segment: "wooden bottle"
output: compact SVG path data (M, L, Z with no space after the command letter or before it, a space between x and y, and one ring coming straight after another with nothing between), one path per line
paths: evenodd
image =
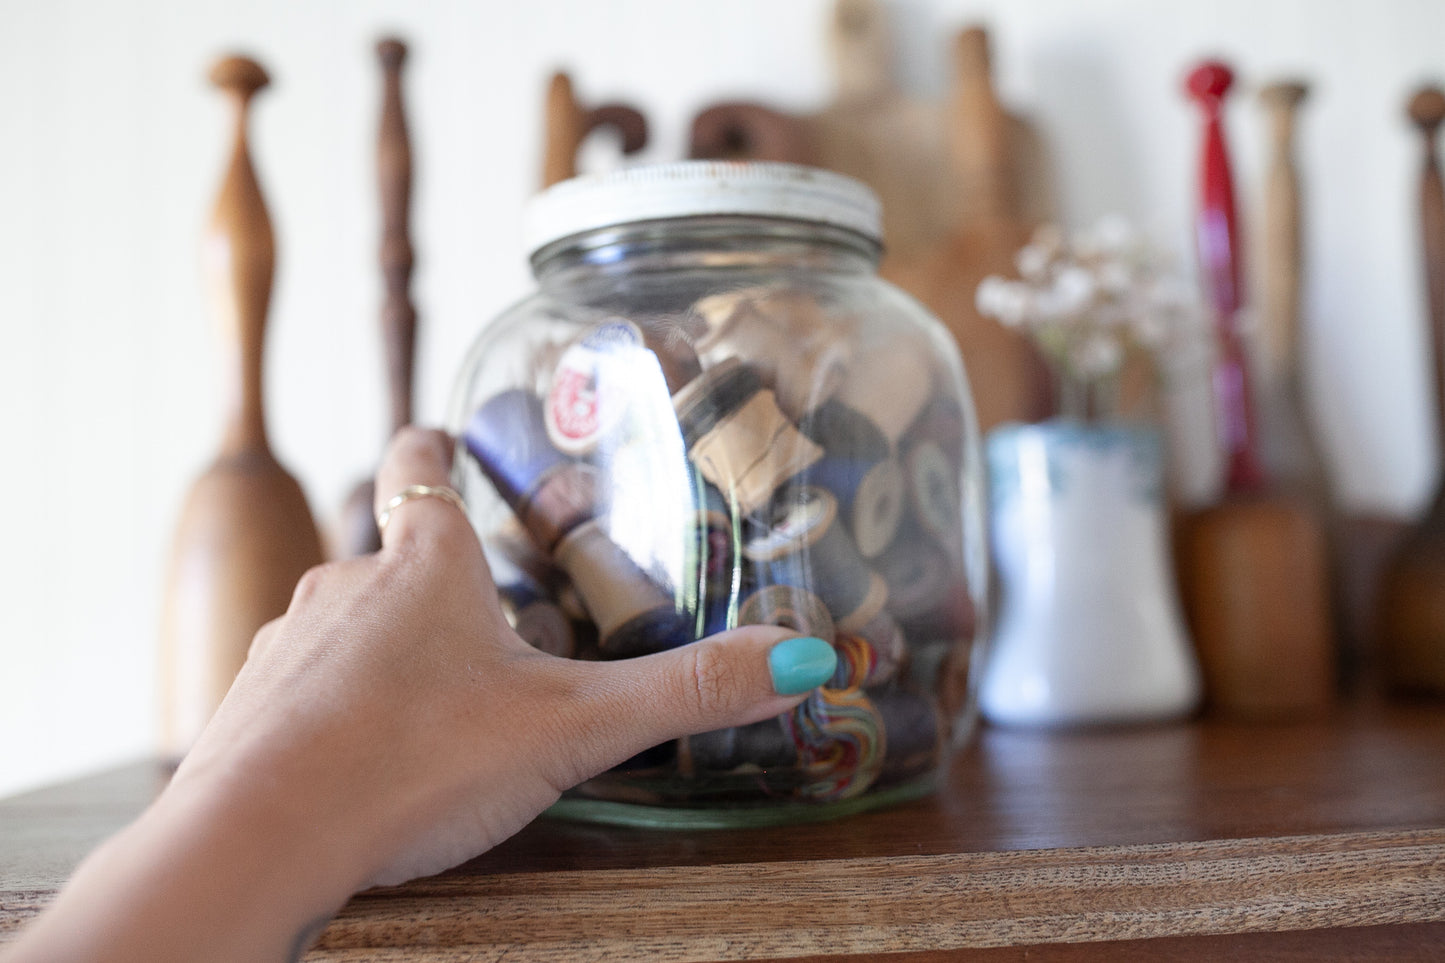
M1425 516L1408 532L1392 559L1387 564L1380 591L1380 636L1382 669L1389 684L1399 691L1445 696L1445 476L1441 479ZM1427 86L1414 94L1407 109L1422 138L1423 160L1419 190L1420 218L1430 321L1429 336L1439 448L1445 453L1445 198L1436 143L1438 130L1445 117L1445 90Z
M226 425L218 457L195 482L182 511L175 538L163 612L162 641L166 748L183 753L206 723L245 660L253 635L264 623L284 613L300 575L323 560L320 539L300 486L275 459L267 440L262 394L262 366L265 326L275 260L273 232L250 157L247 139L248 110L252 95L269 81L259 64L242 57L228 57L215 65L209 79L229 96L234 113L234 146L205 239L204 261L213 309L222 329L229 370Z
M383 93L377 155L378 186L382 216L380 263L386 291L380 315L389 390L390 429L388 437L413 420L413 383L417 314L410 296L410 281L414 266L414 251L410 235L410 203L412 180L412 156L401 86L401 72L408 50L400 39L385 38L375 48L383 73ZM379 550L381 543L374 516L374 481L369 479L359 484L348 499L342 514L342 547L346 555L361 555Z
M648 137L646 119L640 111L625 104L611 103L589 108L578 102L570 75L559 71L551 77L546 102L545 135L542 182L544 188L575 176L578 151L589 134L600 127L612 127L620 133L622 153L630 155L646 147Z
M1326 545L1321 523L1308 500L1280 492L1268 477L1262 462L1249 365L1241 325L1244 291L1239 229L1222 115L1224 99L1234 80L1226 65L1207 61L1190 73L1186 87L1200 108L1204 123L1197 228L1201 278L1213 317L1219 346L1213 380L1217 431L1228 469L1224 502L1181 519L1176 535L1181 592L1204 672L1207 702L1216 713L1246 717L1279 717L1321 711L1333 701L1335 673Z

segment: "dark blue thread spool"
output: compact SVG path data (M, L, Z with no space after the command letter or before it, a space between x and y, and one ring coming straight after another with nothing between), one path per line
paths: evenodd
M866 564L842 526L837 523L837 500L827 491L814 485L789 489L787 498L774 505L771 525L744 545L743 553L755 565L759 584L786 585L811 591L824 601L839 631L853 632L869 622L885 607L888 592L885 581Z
M972 639L975 629L972 599L966 582L946 550L922 532L913 522L904 527L894 545L876 561L878 570L888 584L890 592L887 610L915 643L943 640Z
M550 553L564 535L596 514L599 486L596 470L557 451L548 440L541 400L524 389L512 389L496 395L477 410L467 424L463 434L464 443L490 481L540 547Z
M576 634L572 623L559 607L546 596L537 586L519 582L500 587L498 591L503 611L509 623L521 638L536 649L558 657L571 658L576 654Z
M870 695L871 701L882 718L887 741L882 769L875 785L879 786L909 782L935 772L945 745L947 728L944 718L935 700L917 690L904 686L888 686Z
M799 425L800 430L824 449L824 457L800 475L800 481L825 488L838 498L840 513L860 552L866 558L872 558L884 551L894 538L903 514L905 495L904 476L892 456L892 447L882 430L865 415L838 401L828 401L809 414Z

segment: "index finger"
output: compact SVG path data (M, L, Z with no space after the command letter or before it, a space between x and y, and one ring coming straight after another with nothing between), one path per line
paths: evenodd
M459 503L453 504L447 496L420 495L416 486L456 493L450 486L450 471L453 448L452 440L443 432L407 426L399 430L390 443L377 474L374 509L379 520L389 508L389 516L382 534L384 547L394 547L411 539L417 532L427 530L444 531L465 525L470 532L470 521Z

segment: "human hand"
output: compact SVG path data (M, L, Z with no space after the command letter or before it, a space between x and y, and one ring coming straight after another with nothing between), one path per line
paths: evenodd
M138 864L158 895L138 913L187 914L185 928L204 934L207 947L238 946L234 959L261 959L260 947L302 945L355 890L437 872L484 851L522 828L570 787L652 746L679 736L749 723L787 711L835 669L831 646L772 626L749 626L654 656L611 662L577 662L549 656L528 646L505 621L480 544L463 512L440 498L410 499L393 512L378 554L314 568L301 580L287 613L258 632L246 664L217 712L152 810L79 872L69 889L89 890L92 912ZM379 504L409 485L447 485L452 445L444 434L405 428L393 442L376 480ZM152 925L145 959L190 958L157 951ZM97 959L125 959L112 938Z

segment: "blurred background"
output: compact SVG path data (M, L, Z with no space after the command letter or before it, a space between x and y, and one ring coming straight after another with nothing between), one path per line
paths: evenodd
M8 2L0 45L0 312L6 337L0 365L8 448L0 481L6 536L0 579L0 795L147 754L156 745L157 636L165 560L184 492L217 448L221 417L219 344L200 281L198 245L229 148L229 111L204 77L215 56L237 50L259 58L274 79L253 109L252 148L278 238L278 266L267 343L266 398L273 449L303 484L319 522L329 527L354 482L373 466L387 426L380 334L375 142L381 89L373 43L392 32L410 44L405 85L415 160L413 293L421 316L417 361L417 420L439 424L461 354L483 324L531 285L520 237L523 203L540 186L545 88L552 70L567 68L585 101L627 100L648 115L652 142L634 161L684 158L692 116L717 100L752 99L799 114L821 109L834 93L826 36L833 0L533 0L529 3L254 0L245 4L169 0ZM1037 127L1052 167L1060 221L1073 228L1115 211L1128 216L1189 264L1200 122L1180 87L1186 70L1204 55L1227 59L1240 81L1226 111L1248 257L1257 225L1267 132L1255 94L1262 84L1289 76L1310 81L1296 148L1304 184L1306 379L1339 496L1347 510L1405 516L1418 510L1436 471L1415 199L1420 145L1403 107L1418 84L1445 76L1445 6L1433 0L1006 0L895 0L886 4L897 48L897 84L912 97L938 99L949 90L949 41L963 25L986 24L993 40L995 82L1003 101ZM603 135L582 150L583 169L616 164L618 148Z

